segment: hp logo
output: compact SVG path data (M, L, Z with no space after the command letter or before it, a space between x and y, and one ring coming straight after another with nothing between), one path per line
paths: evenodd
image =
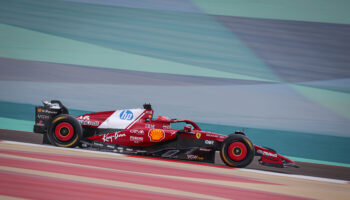
M133 118L133 113L129 110L123 110L120 114L120 119L125 120L132 120Z

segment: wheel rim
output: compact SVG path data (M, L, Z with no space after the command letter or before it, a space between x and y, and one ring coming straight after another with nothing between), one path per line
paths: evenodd
M65 122L62 122L57 125L55 129L55 135L58 140L63 141L67 141L71 139L74 135L74 130L73 126L69 123Z
M246 157L247 153L247 149L244 143L240 142L234 142L230 144L228 148L228 154L231 159L235 161L240 161L244 159Z

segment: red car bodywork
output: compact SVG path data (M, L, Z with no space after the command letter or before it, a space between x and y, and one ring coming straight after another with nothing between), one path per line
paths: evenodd
M214 162L216 152L219 151L222 159L227 165L237 167L244 167L250 164L255 156L261 156L260 164L277 167L285 167L289 166L296 167L295 163L291 160L277 153L273 150L255 145L248 139L243 132L236 132L229 135L225 135L204 131L193 121L185 119L171 119L164 116L160 116L155 120L153 120L154 112L150 104L145 104L143 109L129 109L110 111L91 113L76 117L68 114L68 109L59 101L53 100L50 102L43 102L44 106L36 107L34 132L44 134L44 138L43 143L64 147L74 147L78 145L84 148L94 148L98 150L110 150L114 152L134 154L139 154L158 157L178 159L193 160L205 162ZM172 124L181 123L187 124L179 129L172 126Z
M173 119L163 116L159 116L156 120L152 120L154 111L151 109L143 111L134 121L127 126L125 130L89 137L88 139L111 144L127 146L151 146L156 144L156 143L174 140L179 129L171 128L171 124L183 122L192 126L194 128L186 127L188 134L179 135L180 137L189 138L200 140L223 142L228 136L206 131L202 131L200 127L193 121L185 119ZM275 151L268 148L261 147L257 145L253 145L257 155L261 156L260 164L275 166L273 165L282 166L287 163L291 166L295 165L294 161L286 157L276 153ZM83 127L92 128L97 128L107 120L115 111L108 111L104 112L100 112L88 114L77 117L77 118ZM157 137L153 136L155 131Z

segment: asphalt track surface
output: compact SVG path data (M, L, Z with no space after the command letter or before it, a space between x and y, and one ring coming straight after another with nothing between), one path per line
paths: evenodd
M313 163L301 162L295 162L301 168L281 168L283 169L278 168L268 167L258 164L258 159L256 159L246 168L250 169L254 169L272 172L276 172L285 174L289 174L311 176L343 180L350 181L350 168L346 167L329 165L317 164ZM6 140L13 141L30 143L35 144L42 144L42 135L30 132L18 131L12 130L0 129L0 140ZM220 166L225 166L221 160L219 155L216 155L215 165Z

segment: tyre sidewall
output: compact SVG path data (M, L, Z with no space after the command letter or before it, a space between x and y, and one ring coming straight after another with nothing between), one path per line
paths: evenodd
M237 167L241 168L246 166L250 164L254 158L255 152L255 151L254 147L252 143L246 136L239 134L232 134L224 140L220 153L221 158L226 165L233 167ZM229 145L233 143L234 142L241 142L246 146L247 150L247 154L245 158L243 160L239 161L235 161L230 158L228 154L228 151Z
M82 128L78 120L74 117L70 115L65 114L57 116L53 119L48 130L47 134L47 138L49 142L53 145L61 147L67 147L72 148L78 145L82 137ZM64 122L68 123L73 126L74 131L74 135L73 136L70 140L66 141L60 141L55 135L55 129L57 125L62 123Z

